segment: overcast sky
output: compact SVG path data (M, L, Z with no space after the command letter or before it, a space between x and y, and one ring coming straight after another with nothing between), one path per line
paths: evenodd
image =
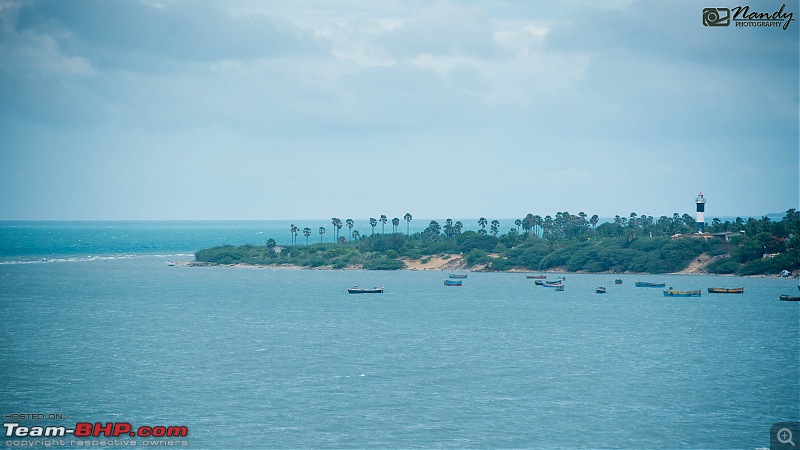
M782 1L760 0L749 3L646 0L536 2L488 1L167 1L0 1L0 219L302 219L415 215L420 218L470 217L519 218L528 213L545 215L563 211L601 215L694 213L694 198L701 190L707 198L706 216L756 216L798 207L800 186L798 91L798 1L787 2L784 12L794 14L789 27L706 27L702 20L703 7L749 5L752 11L775 12Z

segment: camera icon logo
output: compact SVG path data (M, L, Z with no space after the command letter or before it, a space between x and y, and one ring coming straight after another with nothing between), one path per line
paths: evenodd
M702 13L703 25L708 27L725 26L730 26L730 9L726 8L704 8Z

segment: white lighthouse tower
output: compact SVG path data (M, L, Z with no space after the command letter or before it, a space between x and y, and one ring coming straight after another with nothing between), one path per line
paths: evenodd
M697 233L701 234L704 233L705 224L704 217L704 207L706 201L701 191L696 199L696 217Z

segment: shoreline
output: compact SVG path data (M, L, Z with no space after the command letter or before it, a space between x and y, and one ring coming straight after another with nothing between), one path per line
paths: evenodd
M631 272L587 272L583 271L571 272L562 269L537 271L526 269L513 269L504 271L492 270L485 270L481 267L475 266L468 268L455 268L435 266L425 263L418 263L422 260L411 260L418 262L417 266L396 270L405 271L428 271L451 272L496 273L525 274L562 274L613 275L635 275L650 276L673 275L704 276L714 276L736 278L772 278L779 279L783 278L792 279L800 278L796 276L784 277L777 275L751 275L717 274L696 271L690 272L686 271L663 273ZM328 265L314 267L285 264L271 264L267 265L238 263L234 264L225 264L191 261L172 261L171 265L187 267L225 267L234 268L257 269L314 270L339 270L343 271L364 270L360 265L347 266L341 269L336 269Z

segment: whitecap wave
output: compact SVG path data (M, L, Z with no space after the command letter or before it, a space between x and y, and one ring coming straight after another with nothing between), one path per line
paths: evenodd
M174 254L136 254L114 255L96 255L46 258L34 258L0 261L0 265L36 264L64 263L85 262L120 260L130 259L151 258L193 257L194 255L190 253L176 253Z

